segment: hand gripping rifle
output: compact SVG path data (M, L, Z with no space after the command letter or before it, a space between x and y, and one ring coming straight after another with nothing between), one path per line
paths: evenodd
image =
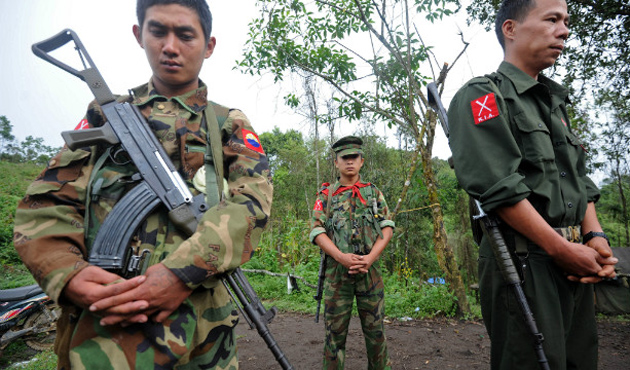
M534 347L538 360L541 369L546 370L550 369L543 347L544 336L538 329L535 320L524 293L521 285L521 281L507 246L499 228L498 220L495 216L486 214L483 210L479 201L474 199L475 210L477 214L473 218L480 221L483 232L490 242L499 268L507 284L512 287L523 316L525 322L534 339ZM447 115L437 90L437 85L432 82L427 86L428 92L428 101L430 106L436 112L443 129L448 139L450 134Z
M139 172L132 177L140 182L122 197L105 219L99 230L91 247L88 261L92 264L125 277L139 275L148 260L148 251L134 251L130 243L138 227L159 205L167 207L169 218L179 230L189 236L195 232L199 221L208 208L204 194L193 196L137 107L127 102L117 102L77 35L71 30L67 29L54 36L33 45L32 50L37 56L86 82L108 121L101 127L62 132L62 136L70 150L100 144L112 146L127 154ZM267 325L275 315L275 309L267 312L241 270L237 269L223 277L223 283L236 293L245 311L239 307L251 327L253 323L284 369L293 369L269 332ZM79 71L52 57L49 53L65 45L71 40L74 44L83 64L84 70Z

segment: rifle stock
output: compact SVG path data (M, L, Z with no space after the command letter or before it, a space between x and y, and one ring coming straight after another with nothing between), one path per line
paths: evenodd
M196 231L199 220L208 208L203 193L194 197L170 160L164 149L146 123L144 118L137 107L128 103L117 102L77 36L72 30L67 29L52 37L33 45L32 50L40 58L78 77L89 85L107 120L102 127L63 132L62 136L70 149L96 145L119 145L128 155L138 170L140 181L117 202L99 229L91 248L88 261L92 264L126 277L137 275L141 272L150 252L146 250L133 250L130 243L140 224L161 204L167 208L170 220L188 237ZM293 368L266 326L275 317L276 309L267 312L239 267L232 272L223 276L222 281L230 293L234 292L244 308L243 315L250 324L254 324L284 370ZM50 56L49 52L65 45L72 40L83 61L87 60L90 67L82 71L76 70Z
M543 347L544 336L538 329L534 317L522 288L520 276L517 271L508 248L502 235L498 225L498 221L495 216L490 216L484 212L479 201L474 199L475 206L477 215L473 217L480 221L484 235L487 237L492 247L493 253L498 266L505 281L513 290L527 326L534 339L534 347L540 368L544 370L550 369ZM436 112L448 139L450 135L447 115L438 93L436 84L432 82L427 86L429 104ZM452 167L452 162L450 158L449 163Z

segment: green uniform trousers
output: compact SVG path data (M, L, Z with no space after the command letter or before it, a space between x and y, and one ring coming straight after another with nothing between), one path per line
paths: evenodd
M391 369L388 356L384 331L384 285L378 266L371 266L366 274L349 275L347 269L332 258L328 258L326 271L325 290L325 327L326 333L324 349L323 369L343 369L345 358L345 345L354 301L356 297L358 311L364 336L368 360L368 369L380 370L385 369Z
M552 370L584 369L597 370L597 329L594 311L593 288L591 284L572 283L568 280L563 272L542 249L534 245L528 245L529 253L525 270L523 289L539 330L544 336L544 351ZM535 370L540 369L534 349L533 337L528 330L512 289L507 286L498 268L487 239L483 238L480 250L479 265L481 307L486 328L491 338L492 363L490 367L494 370L530 369ZM518 270L520 264L516 264Z

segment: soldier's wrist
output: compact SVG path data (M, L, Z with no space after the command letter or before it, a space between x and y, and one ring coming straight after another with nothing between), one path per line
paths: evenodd
M582 243L585 244L587 243L595 237L600 237L604 238L607 242L610 247L610 243L609 239L605 233L603 232L602 232L591 231L583 235L583 238Z

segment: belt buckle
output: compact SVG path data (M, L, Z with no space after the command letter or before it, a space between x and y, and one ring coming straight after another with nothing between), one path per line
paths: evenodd
M568 229L568 233L570 238L569 241L572 242L577 243L581 242L581 227L579 226L570 226L566 229Z

